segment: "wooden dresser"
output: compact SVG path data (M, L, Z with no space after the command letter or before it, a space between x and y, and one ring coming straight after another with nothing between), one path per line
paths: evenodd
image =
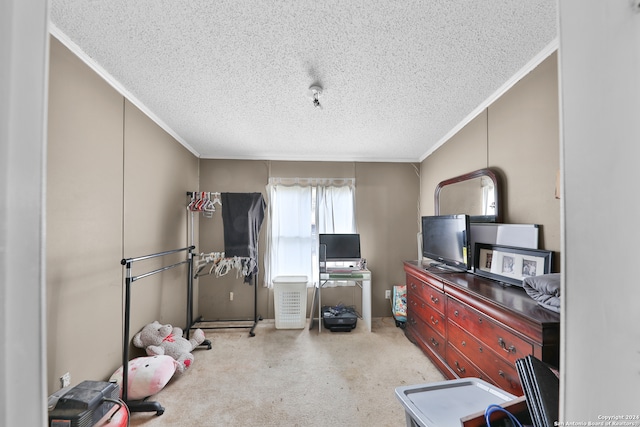
M497 282L468 273L449 273L433 269L428 270L416 261L405 261L407 293L407 319L405 333L408 338L422 349L447 378L478 377L520 397L523 393L514 362L530 354L556 368L559 364L560 315L541 307L520 287L505 287Z

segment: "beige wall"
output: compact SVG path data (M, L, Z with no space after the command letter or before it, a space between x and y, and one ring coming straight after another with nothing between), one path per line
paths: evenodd
M502 178L502 194L504 221L510 223L533 223L542 224L540 246L545 249L555 251L558 256L560 249L560 200L555 198L556 176L560 166L558 81L557 62L557 54L553 54L488 108L488 166L499 170Z
M125 103L124 152L124 257L128 258L189 246L187 227L188 221L187 202L187 190L197 188L198 174L198 159L194 156L128 101ZM187 267L184 265L134 283L132 287L132 303L136 303L131 313L132 331L137 331L144 325L154 320L186 328L187 289L186 285ZM134 265L133 274L139 274L151 269L175 263L185 259L185 252Z
M461 174L488 167L497 171L502 184L501 209L504 223L532 223L541 225L540 248L554 251L554 271L559 271L560 229L560 200L555 198L556 175L560 167L557 55L555 52L421 163L421 211L423 215L434 215L434 191L439 182Z
M384 291L392 289L393 285L404 284L406 280L402 261L417 258L417 234L419 229L418 202L419 184L418 165L407 163L357 163L356 168L356 194L358 229L361 235L362 255L367 259L368 267L372 273L372 317L385 317L391 315L390 301L384 299Z
M437 185L444 180L473 171L487 167L487 112L484 111L474 119L422 162L420 166L421 181L420 194L421 211L423 215L433 215L435 211L434 194Z
M50 58L47 188L47 238L46 261L47 315L47 380L49 393L60 388L59 377L69 371L73 385L85 379L106 380L122 362L123 274L121 259L187 246L186 189L198 187L198 159L135 108L53 37ZM182 326L186 325L186 269L179 268L135 282L132 288L131 332L135 333L143 325L155 319Z
M418 229L418 206L417 199L419 182L416 165L401 163L304 162L221 160L201 160L201 191L236 192L264 192L269 177L356 177L356 209L358 230L361 235L362 252L372 272L372 312L374 317L390 316L389 301L384 299L384 290L389 289L395 284L404 283L402 260L416 258L416 246L406 242L415 242ZM204 276L198 279L200 292L199 305L202 317L209 320L248 318L253 317L253 287L244 284L232 273L224 277ZM200 218L200 252L222 251L224 246L221 216L216 212L211 219ZM263 257L265 248L266 220L260 235L261 256L258 295L258 313L265 318L275 318L272 291L262 286ZM360 308L360 290L352 287L341 289L330 288L323 292L323 302L353 304ZM234 301L229 300L229 292L234 292ZM310 307L311 298L307 298Z
M123 118L123 98L79 61L80 60L52 37L50 58L48 155L47 180L47 249L46 253L47 285L48 388L50 393L60 387L58 378L69 371L73 380L103 376L121 360L122 269L118 262L122 257ZM93 371L96 364L101 366L101 370Z

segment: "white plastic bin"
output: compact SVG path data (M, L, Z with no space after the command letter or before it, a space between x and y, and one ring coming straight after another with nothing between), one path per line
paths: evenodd
M280 329L304 329L306 322L307 276L279 276L274 279L275 328Z
M461 425L460 419L468 415L485 410L491 404L499 404L513 400L515 396L500 389L479 378L461 378L452 380L409 386L403 386L395 388L396 396L405 408L406 422L407 427L457 427Z

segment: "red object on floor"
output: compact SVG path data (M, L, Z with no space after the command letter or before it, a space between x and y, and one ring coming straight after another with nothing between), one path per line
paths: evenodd
M94 427L126 427L128 424L129 416L129 412L127 407L125 403L121 401L121 406L114 406ZM109 418L113 416L113 418Z

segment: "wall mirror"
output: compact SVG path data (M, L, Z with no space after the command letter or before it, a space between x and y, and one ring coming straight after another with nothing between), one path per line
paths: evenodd
M500 222L499 183L497 175L491 169L481 169L440 182L437 186L435 192L435 215L466 214L470 215L471 222Z

